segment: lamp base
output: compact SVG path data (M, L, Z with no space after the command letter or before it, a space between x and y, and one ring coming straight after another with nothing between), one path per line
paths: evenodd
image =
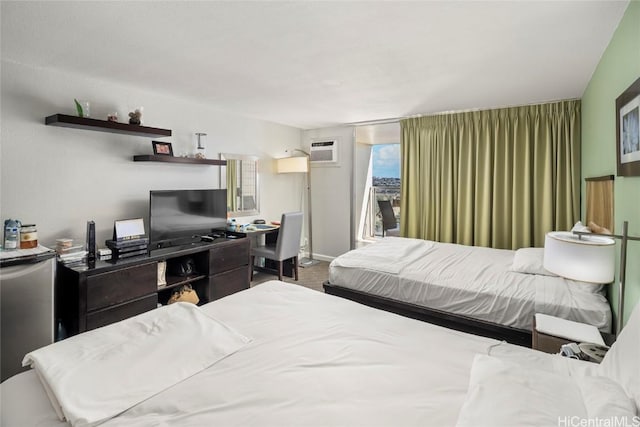
M308 258L305 257L305 258L300 259L299 264L300 267L304 268L313 266L319 264L319 261L314 259Z

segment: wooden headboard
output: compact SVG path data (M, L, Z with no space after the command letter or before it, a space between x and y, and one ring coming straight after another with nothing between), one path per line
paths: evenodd
M614 234L614 195L613 191L614 175L605 176L590 178L586 178L586 224L593 222L602 227L606 228Z

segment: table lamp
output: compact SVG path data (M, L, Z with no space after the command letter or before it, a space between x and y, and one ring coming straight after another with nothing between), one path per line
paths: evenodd
M576 235L571 232L555 231L546 234L544 249L544 268L549 271L565 278L586 282L604 284L613 283L615 275L615 241L610 238L595 236L582 236Z
M628 222L624 220L622 235L608 234L601 234L582 231L564 232L550 232L545 236L544 268L551 272L570 279L596 283L613 283L615 276L615 239L621 239L621 249L618 290L618 308L615 335L620 333L623 326L626 271L627 243L630 240L640 241L640 237L628 236Z

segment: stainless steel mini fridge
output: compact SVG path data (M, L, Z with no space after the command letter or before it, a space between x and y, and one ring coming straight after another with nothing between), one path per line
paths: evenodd
M21 363L24 355L33 350L53 342L54 338L54 288L55 258L51 252L37 253L35 255L17 256L19 252L15 251L16 256L10 260L3 258L0 267L0 382L22 371Z

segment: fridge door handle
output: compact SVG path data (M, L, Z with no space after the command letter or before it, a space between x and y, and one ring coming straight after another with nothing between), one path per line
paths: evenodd
M32 264L25 264L7 267L0 269L0 278L3 280L11 280L22 277L43 269L49 268L49 264L50 260L46 260Z

